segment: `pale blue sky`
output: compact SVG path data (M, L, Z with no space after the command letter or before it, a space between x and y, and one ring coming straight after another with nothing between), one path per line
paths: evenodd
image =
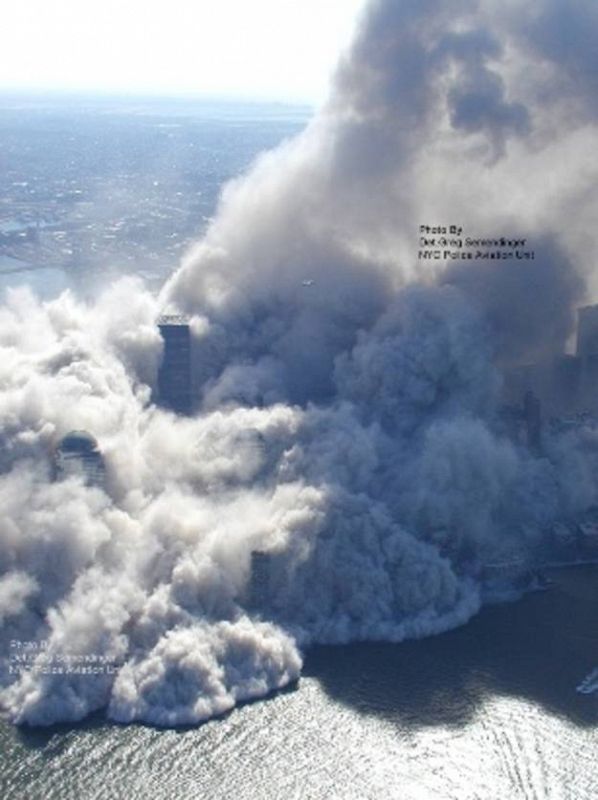
M64 89L196 94L318 102L325 96L329 77L342 47L348 43L362 0L153 0L7 0L2 6L0 40L0 88Z

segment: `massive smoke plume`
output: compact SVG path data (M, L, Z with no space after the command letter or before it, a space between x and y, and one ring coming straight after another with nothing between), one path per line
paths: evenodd
M563 350L572 330L574 308L593 289L590 271L596 211L596 13L592 2L497 0L373 0L366 9L353 45L340 62L328 103L299 138L260 158L249 173L225 187L214 223L156 299L130 278L111 287L91 306L69 294L41 304L25 290L9 292L0 313L0 506L0 618L2 622L2 706L15 722L39 724L78 719L101 707L116 721L142 720L167 725L197 722L295 680L301 672L300 649L312 643L425 636L462 624L481 607L479 564L534 553L552 522L585 510L597 501L595 442L569 437L546 439L542 456L503 436L499 417L500 379L496 366ZM155 320L164 309L191 315L195 385L193 416L180 418L151 404L162 347ZM420 224L464 226L464 235L526 238L537 255L533 262L418 260ZM75 428L90 431L100 443L106 465L105 489L86 485L76 477L53 481L50 455L60 437ZM270 553L269 590L260 609L249 601L251 551ZM29 669L16 670L14 657L29 646Z

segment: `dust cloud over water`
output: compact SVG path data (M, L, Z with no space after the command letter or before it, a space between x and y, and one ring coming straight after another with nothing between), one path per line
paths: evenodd
M520 603L488 607L466 626L436 637L399 644L367 644L315 648L308 653L299 685L263 702L248 704L195 729L164 730L141 726L113 726L97 718L75 727L58 726L43 730L2 726L0 737L4 754L0 787L5 797L56 800L76 795L87 798L192 798L368 798L542 798L593 798L598 790L595 768L598 710L595 697L574 692L579 679L598 662L598 641L592 625L598 611L598 584L595 566L554 571L555 586L549 591L526 596Z

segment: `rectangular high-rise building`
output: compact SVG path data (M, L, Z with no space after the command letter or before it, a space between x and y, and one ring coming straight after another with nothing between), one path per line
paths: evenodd
M160 405L182 414L189 414L191 410L191 342L190 329L186 319L177 315L168 315L160 318L158 322L159 329L164 343L164 349L162 361L158 375L158 401Z
M578 316L577 356L581 359L581 374L580 393L584 408L595 413L598 408L598 304L579 308Z
M250 571L248 591L248 601L250 609L261 611L267 604L270 598L270 583L272 564L272 558L271 554L261 551L251 551Z
M584 357L594 355L598 355L598 305L592 305L583 307L578 309L577 357Z

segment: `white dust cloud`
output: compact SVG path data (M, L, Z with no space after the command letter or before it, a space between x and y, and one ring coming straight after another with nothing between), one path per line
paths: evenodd
M464 622L480 608L479 566L504 557L530 558L554 521L586 510L597 501L595 442L575 436L547 438L541 457L503 435L498 412L501 379L495 366L562 350L572 331L574 310L591 284L587 254L596 212L596 13L592 4L407 0L376 0L369 5L352 47L341 60L328 104L300 138L259 159L252 171L225 187L216 219L157 299L128 278L109 288L92 306L68 294L42 304L26 291L10 291L0 312L0 601L3 710L17 723L43 724L80 719L99 708L116 720L172 725L196 723L294 681L301 672L301 650L312 643L428 636ZM514 267L486 262L425 264L417 259L420 224L461 224L469 235L526 236L537 250L537 261ZM191 314L195 385L193 416L177 417L151 403L163 347L155 321L163 309ZM106 464L105 488L86 486L76 477L53 481L52 448L71 429L85 429L97 439ZM270 553L267 591L259 608L251 600L250 562L255 549ZM25 669L15 668L28 642L38 642ZM567 47L567 32L583 31L582 47Z

